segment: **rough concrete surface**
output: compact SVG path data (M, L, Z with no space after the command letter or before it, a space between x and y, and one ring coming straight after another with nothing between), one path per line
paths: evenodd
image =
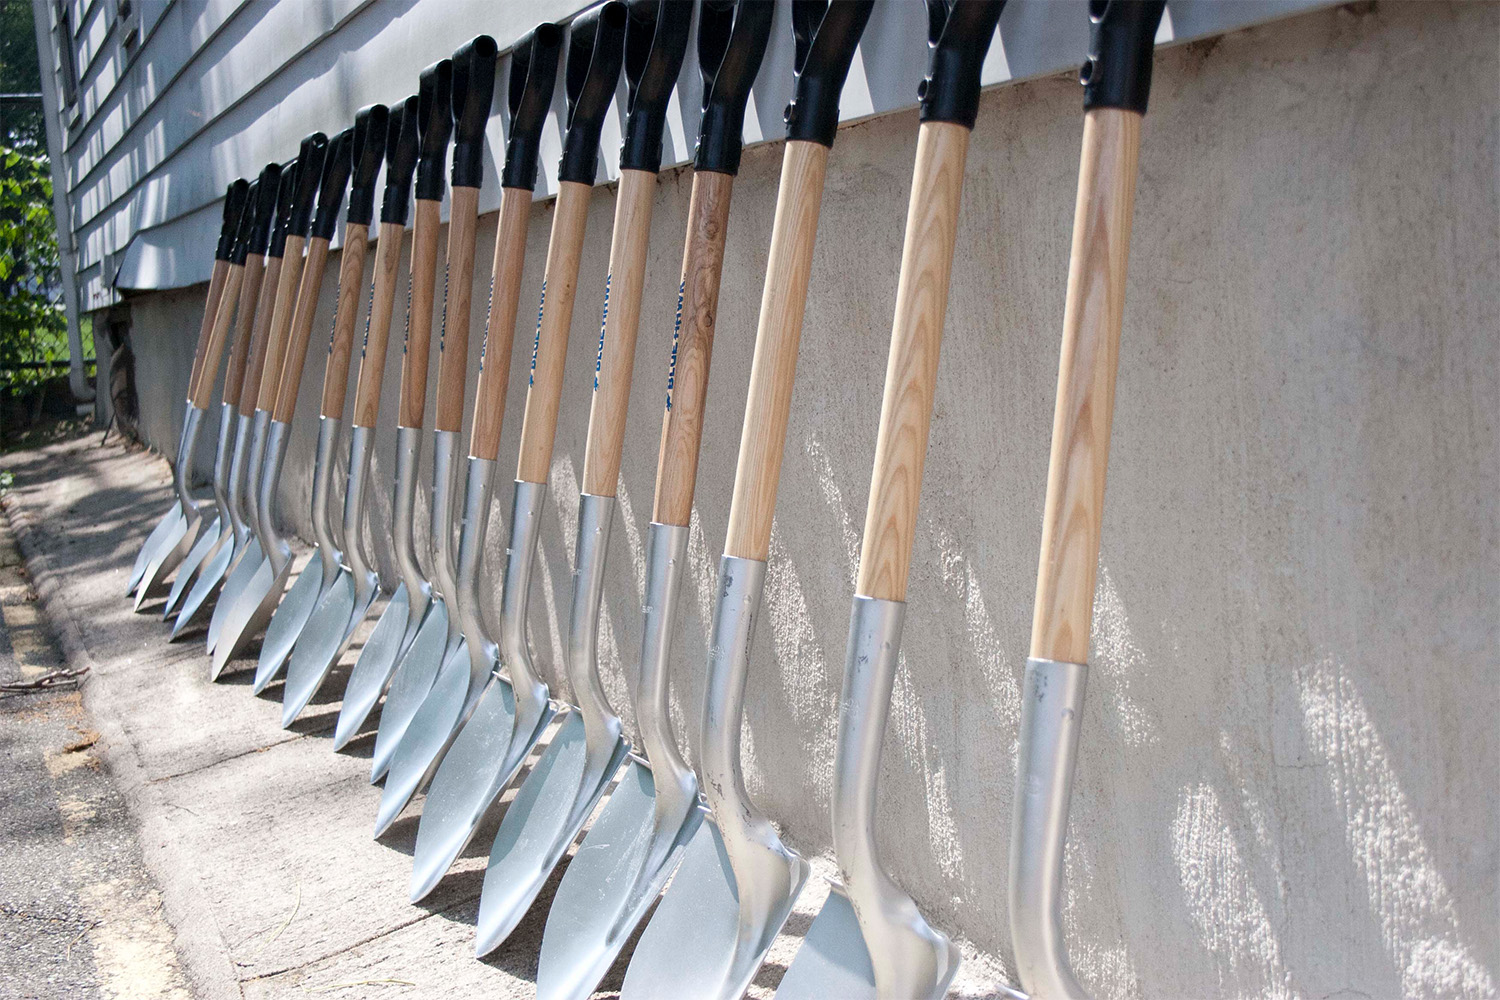
M1099 996L1491 996L1500 980L1500 840L1491 787L1500 759L1496 649L1500 649L1500 450L1495 417L1500 389L1500 192L1497 183L1500 6L1370 3L1326 10L1161 53L1143 138L1088 698L1068 853L1067 935L1080 978ZM933 919L1003 966L1010 956L1005 891L1019 690L1030 623L1080 134L1077 83L1051 77L986 94L972 141L895 702L885 755L878 835L887 865ZM900 113L841 130L831 158L780 490L764 620L747 693L745 761L751 794L800 850L825 857L838 692L918 122ZM781 159L776 145L749 150L735 187L683 620L673 668L678 731L691 757L696 745L714 572L722 545ZM609 694L622 709L639 640L643 554L691 173L659 181L601 647ZM615 193L600 187L590 213L531 626L539 664L559 691L576 503ZM172 453L202 289L132 300L144 424L157 448ZM322 351L312 350L281 492L287 526L306 537ZM516 454L534 313L521 309L500 461ZM536 301L552 209L534 208L523 296ZM375 483L391 476L396 364L389 365ZM502 483L491 530L490 577L502 569L510 500ZM389 533L389 492L377 485L371 535ZM496 233L493 216L480 223L481 284ZM477 360L485 316L475 308L469 347ZM316 323L327 330L335 294L330 281Z

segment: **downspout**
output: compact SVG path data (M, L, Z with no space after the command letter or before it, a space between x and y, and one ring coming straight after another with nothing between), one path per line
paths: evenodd
M60 125L60 109L57 90L55 57L52 44L51 13L45 0L32 0L33 16L41 73L42 102L53 191L53 208L60 262L60 273L67 327L69 351L69 385L76 402L85 403L94 402L95 392L86 380L82 347L76 274L77 255L67 194L67 181L64 163L64 138Z

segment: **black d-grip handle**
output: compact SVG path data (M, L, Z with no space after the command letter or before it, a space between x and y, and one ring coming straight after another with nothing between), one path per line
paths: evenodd
M385 105L375 104L362 109L356 115L351 146L351 185L345 222L368 226L373 218L375 181L384 155L387 133L389 110Z
M385 150L386 164L386 183L382 201L381 222L405 225L409 211L412 183L418 156L418 132L419 98L414 94L389 112Z
M561 26L551 23L541 23L512 49L507 101L511 118L501 179L502 187L534 190L537 176L541 133L555 88L556 76L564 32Z
M240 219L247 197L249 183L241 177L227 187L221 223L221 229L216 249L215 259L228 262L232 259Z
M794 97L785 110L788 141L813 141L831 147L837 130L840 98L858 43L874 8L874 0L793 0L793 27L796 44L796 59Z
M354 128L350 127L337 134L330 144L325 161L319 187L317 215L310 232L313 237L331 240L336 230L338 214L350 173Z
M929 30L929 73L919 86L920 118L921 122L948 122L972 129L976 119L982 65L995 33L1006 0L928 0Z
M423 70L419 78L419 96L418 119L419 151L415 185L415 197L420 200L441 201L444 182L443 169L452 128L451 108L453 67L451 59L443 59Z
M1147 110L1152 75L1154 40L1165 6L1165 0L1089 0L1090 38L1087 58L1080 72L1080 81L1085 87L1084 110L1102 107L1120 108L1144 115Z
M744 117L749 94L764 57L774 16L774 3L770 0L739 0L731 5L720 0L705 0L700 8L699 45L700 72L703 80L703 109L694 161L696 170L737 174L742 152Z
M691 18L685 12L670 9L667 0L632 0L628 6L628 21L625 37L624 69L627 80L627 116L620 156L620 168L656 173L660 169L665 121L671 94L679 75L686 50Z
M299 180L299 162L295 159L283 165L277 193L276 214L270 242L267 251L267 257L283 258L285 244L294 211L294 202Z
M269 163L259 174L253 227L248 244L247 254L264 256L267 252L282 179L282 167L276 163Z
M570 32L566 71L566 81L568 113L558 177L560 182L594 183L597 173L598 149L604 119L616 88L623 59L623 47L627 16L625 3L613 0L575 19Z
M451 176L452 187L482 187L482 166L485 141L485 129L492 107L498 52L496 41L488 35L479 35L461 47L453 55L451 104L454 142Z
M246 196L237 223L236 232L231 252L231 263L241 266L245 264L249 250L249 242L254 228L255 206L258 199L259 178L248 185Z
M296 183L287 235L306 238L311 226L313 207L328 150L329 141L324 133L317 132L303 140L296 167Z

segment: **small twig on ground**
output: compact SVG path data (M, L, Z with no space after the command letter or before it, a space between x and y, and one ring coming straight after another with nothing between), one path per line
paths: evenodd
M276 930L269 938L265 939L248 961L235 963L241 967L253 966L262 952L284 932L300 910L301 894L301 884L299 879L297 884L294 905L290 913Z
M25 693L49 689L66 685L75 685L79 683L81 678L89 672L89 667L85 666L76 669L56 670L29 681L0 684L0 695Z

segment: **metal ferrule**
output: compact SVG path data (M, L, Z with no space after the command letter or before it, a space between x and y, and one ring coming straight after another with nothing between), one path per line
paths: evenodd
M527 638L527 615L533 569L547 485L517 480L515 484L509 547L507 551L507 566L501 605L500 644L501 659L508 672L515 699L516 718L514 734L524 733L527 741L547 710L548 686L536 675Z
M433 483L430 522L430 542L432 549L433 584L451 612L458 600L453 541L453 498L459 442L459 433L439 430L433 433ZM457 616L450 613L450 640L456 640Z
M216 447L212 488L220 525L228 526L231 522L228 498L228 482L230 471L232 451L232 437L235 420L235 408L226 403L221 403L220 418Z
M261 475L258 485L258 512L263 550L271 565L274 576L279 576L291 556L290 546L279 534L275 525L274 502L290 433L289 425L272 419L266 434Z
M635 694L636 717L655 786L657 832L674 831L697 803L698 785L696 774L681 756L671 720L669 702L669 668L672 640L676 633L681 581L687 566L689 527L651 522L648 532L643 634L639 673Z
M456 616L465 639L470 660L470 679L464 712L465 716L487 683L498 657L498 647L483 619L483 602L478 591L493 496L493 475L496 461L469 456L458 554Z
M342 559L329 516L333 490L333 480L336 467L335 454L342 425L341 418L324 416L320 419L319 432L315 461L311 516L313 531L323 569L323 580L328 583L335 579L339 571Z
M1071 793L1088 668L1083 664L1032 658L1027 663L1023 692L1016 788L1011 839L1009 911L1017 972L1026 991L1034 997L1087 999L1088 995L1074 977L1067 956L1061 917L1063 897L1063 864Z
M244 490L246 517L247 522L260 544L263 552L268 551L267 539L262 530L260 515L259 489L262 478L266 439L271 418L269 412L257 409L253 414L250 451L247 461L247 472Z
M957 967L958 953L949 939L926 922L909 896L887 875L878 858L874 828L881 755L899 653L905 603L860 596L854 597L841 698L832 809L834 846L842 878L859 922L880 997L941 998Z
M248 542L252 528L247 513L249 498L246 494L246 484L251 446L253 419L249 414L238 414L236 418L236 433L230 465L228 488L228 508L234 535L234 551L239 552Z
M432 588L422 571L416 555L414 530L415 522L415 503L422 438L422 429L398 426L393 499L393 544L396 566L408 593L408 611L407 634L412 634L419 625L431 600Z
M179 504L185 517L194 518L198 517L197 508L189 492L190 467L202 421L205 411L189 405L185 416L183 433L180 440L178 458L174 472L174 480Z
M604 574L616 498L585 493L580 495L567 649L567 673L574 698L580 708L585 729L587 766L594 764L604 766L622 739L623 724L610 705L599 677L597 657L597 637L604 583Z
M364 529L372 447L374 442L374 429L355 425L350 434L350 455L342 522L345 545L344 554L353 578L355 589L355 610L367 608L373 599L379 583L378 575L372 568L372 560L365 546Z

